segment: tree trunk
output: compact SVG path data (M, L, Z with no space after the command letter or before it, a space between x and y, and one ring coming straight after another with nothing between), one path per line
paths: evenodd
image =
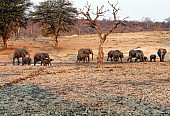
M58 47L58 36L55 36L55 42L56 40L55 47Z
M3 38L4 47L2 48L7 49L7 40L9 39Z
M98 68L103 68L104 67L103 64L104 55L103 48L104 41L100 40L100 42L98 50Z

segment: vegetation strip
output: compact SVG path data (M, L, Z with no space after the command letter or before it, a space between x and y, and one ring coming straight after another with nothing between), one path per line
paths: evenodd
M26 80L29 79L35 78L37 75L41 75L42 73L45 69L46 68L39 68L38 70L31 72L32 73L27 76L23 78L19 78L11 81L11 82L3 84L5 85L0 85L0 90L2 88L9 87L16 84Z

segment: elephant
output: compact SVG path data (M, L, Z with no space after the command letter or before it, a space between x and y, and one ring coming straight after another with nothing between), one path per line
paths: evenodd
M15 50L13 54L13 65L15 65L15 58L19 59L18 60L18 66L20 63L19 58L22 58L22 62L23 60L23 59L27 54L30 58L30 54L29 51L24 48L19 48Z
M50 58L50 60L46 59L43 60L43 65L45 66L49 65L47 66L51 65L51 61L53 61L55 60Z
M84 54L84 53L89 55L92 54L92 61L93 59L93 53L92 49L88 48L82 48L78 50L78 54ZM88 63L90 58L91 57L88 57Z
M34 67L38 61L41 61L41 65L44 64L44 59L49 60L50 63L50 58L48 53L42 52L40 53L36 53L34 56Z
M82 61L83 60L85 64L86 61L86 63L90 61L88 61L89 57L89 54L84 54L86 53L83 54L81 53L77 55L77 59L76 63L78 63L79 61L79 64L81 60Z
M152 59L155 63L156 61L156 55L155 54L151 54L150 57L150 62L152 62Z
M23 57L22 65L28 64L26 65L31 65L31 63L32 59L29 57Z
M140 55L142 56L144 56L143 51L142 50L131 50L129 51L129 56L127 60L128 62L130 60L130 62L132 62L132 58L136 58L136 55L137 53L141 53ZM141 59L143 61L143 58ZM137 57L139 57L138 55ZM139 54L138 54L139 55Z
M137 51L136 56L136 57L135 61L136 63L139 58L140 62L143 62L144 60L144 56L143 52L138 52ZM146 56L145 60L147 58Z
M158 49L157 53L160 58L160 62L164 62L164 58L167 52L167 50L163 48L159 48L161 49Z
M112 63L113 59L115 60L113 61L118 61L120 57L120 59L122 63L123 54L124 53L119 51L119 50L110 50L108 53L107 61L108 61L110 57Z
M144 55L143 59L146 63L148 60L149 59L145 56Z

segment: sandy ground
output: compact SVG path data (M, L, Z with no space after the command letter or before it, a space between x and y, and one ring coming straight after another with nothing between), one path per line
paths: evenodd
M28 115L32 114L37 115L86 115L139 115L170 115L170 71L170 52L167 53L165 58L165 62L159 62L159 58L157 56L157 62L126 62L128 55L128 51L132 49L140 49L144 51L145 56L149 57L152 54L156 54L159 48L165 48L170 51L170 32L142 32L138 33L118 33L110 35L105 43L104 50L105 56L104 69L98 69L96 62L98 43L97 35L87 35L60 37L59 42L59 48L54 47L54 43L49 38L41 38L34 41L31 39L13 41L9 41L10 49L0 51L0 89L0 114L7 115ZM48 52L53 59L52 66L12 66L11 60L14 48L25 47L30 51L32 59L35 53L43 51ZM76 56L78 49L86 47L93 48L95 59L89 63L76 63ZM123 51L124 55L123 63L111 63L110 61L106 61L108 51L116 49Z

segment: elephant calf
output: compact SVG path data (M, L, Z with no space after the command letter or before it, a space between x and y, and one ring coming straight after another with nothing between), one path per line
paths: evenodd
M148 60L148 59L145 55L143 59L146 63Z
M81 53L77 55L77 59L76 63L80 62L79 63L81 62L79 61L84 61L84 64L86 61L86 63L90 61L88 61L89 57L89 54L83 54Z
M47 66L51 65L51 61L54 61L54 59L49 59L51 60L47 59L44 59L43 61L43 65L46 66Z
M32 59L29 57L23 57L22 64L23 65L27 65L25 64L30 65L31 65L31 63Z
M151 63L153 59L154 63L156 60L156 56L157 55L153 54L151 55L150 56L150 61Z

